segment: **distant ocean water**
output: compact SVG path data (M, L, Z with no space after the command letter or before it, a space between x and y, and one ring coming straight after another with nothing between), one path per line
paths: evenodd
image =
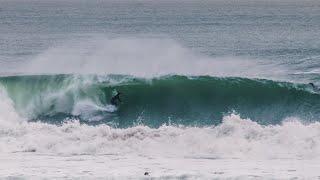
M313 83L320 87L320 3L316 1L268 1L264 0L216 1L138 1L34 0L0 0L0 176L7 178L21 177L26 179L45 178L71 179L76 178L145 178L144 173L148 171L150 177L167 179L256 178L319 178L318 171L320 126L319 122L320 94L307 83ZM109 104L114 91L121 91L121 103L117 107Z

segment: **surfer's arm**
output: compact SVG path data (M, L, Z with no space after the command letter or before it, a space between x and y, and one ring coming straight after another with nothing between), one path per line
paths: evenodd
M118 93L116 97L119 102L122 102L120 97L120 93Z

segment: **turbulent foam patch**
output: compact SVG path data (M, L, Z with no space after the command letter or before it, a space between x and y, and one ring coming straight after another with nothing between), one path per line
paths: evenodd
M99 121L104 119L105 117L98 112L107 112L112 113L116 111L117 109L117 107L113 105L100 106L91 101L92 100L86 99L88 100L82 100L78 102L75 103L73 109L70 115L79 116L83 119L85 119L89 121Z
M60 126L52 125L38 122L28 123L13 123L10 131L6 130L1 126L0 136L1 134L0 149L1 152L26 152L50 154L62 154L66 155L85 154L93 155L106 154L123 154L135 156L165 157L204 158L250 158L254 159L287 158L302 158L307 159L319 157L320 123L303 124L293 119L286 121L282 125L270 126L262 126L248 119L242 119L237 115L233 114L224 117L223 123L217 126L205 127L201 128L195 127L187 127L165 126L155 129L144 126L139 126L123 129L116 129L107 125L91 126L81 124L77 121L66 122Z
M8 123L13 122L17 122L21 120L22 118L19 116L14 107L14 102L8 97L7 92L1 85L0 88L0 120L1 126L5 126Z

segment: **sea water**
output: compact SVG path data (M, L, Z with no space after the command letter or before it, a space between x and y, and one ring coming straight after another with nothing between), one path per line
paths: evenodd
M156 178L167 179L243 179L302 178L313 179L319 177L320 143L320 94L307 83L311 83L320 86L320 1L299 0L206 0L202 1L184 0L180 1L154 0L90 0L0 0L0 176L4 178L43 179L113 178L122 179ZM121 103L117 106L111 105L110 100L115 90L121 93Z

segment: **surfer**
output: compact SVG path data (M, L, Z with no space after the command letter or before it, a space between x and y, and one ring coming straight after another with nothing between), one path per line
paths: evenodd
M314 91L319 92L320 90L320 89L313 84L314 83L309 83L309 85L311 85Z
M120 103L121 103L120 94L122 93L118 92L117 93L117 94L112 97L110 101L111 104L115 106L117 106L119 102Z

